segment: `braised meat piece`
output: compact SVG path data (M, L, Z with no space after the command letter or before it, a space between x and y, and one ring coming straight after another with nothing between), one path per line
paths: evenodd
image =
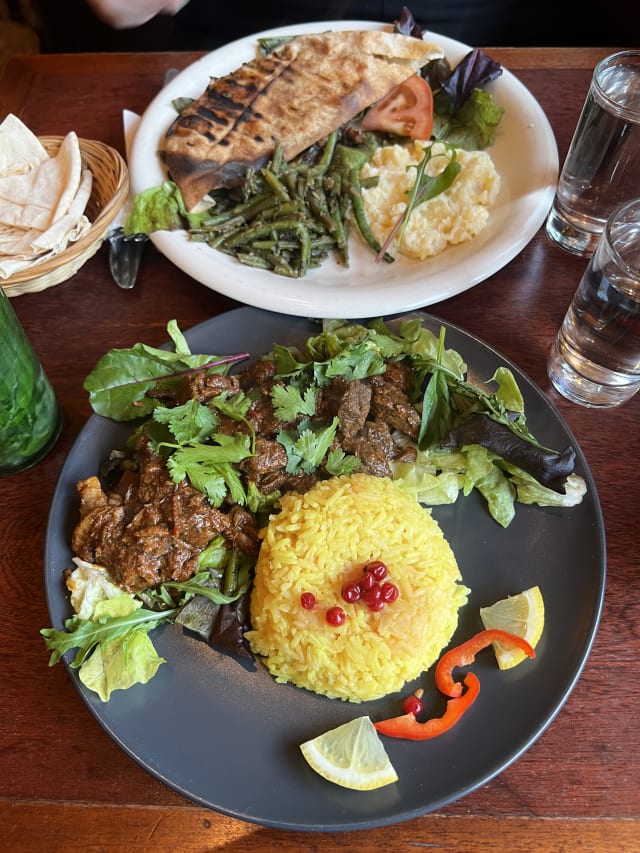
M137 486L129 484L124 497L116 491L105 494L95 476L81 481L77 485L80 498L80 521L72 534L72 549L82 559L105 567L116 584L132 593L170 580L183 581L194 575L198 555L217 534L222 533L239 549L253 555L257 554L259 544L255 519L246 511L236 508L227 514L211 506L203 493L195 489L185 481L177 485L173 483L161 459L143 451L141 457Z
M257 388L268 391L273 383L276 372L276 362L272 359L266 358L262 358L247 366L242 372L240 376L240 385L244 391L250 389Z
M394 444L389 429L386 424L368 421L363 428L354 439L352 446L346 449L359 457L362 463L362 471L375 476L386 477L391 477L392 473L389 462L394 456Z
M257 557L260 546L259 533L255 517L251 512L237 505L233 505L228 514L228 527L226 533L227 537L235 549L249 555Z
M309 490L321 478L316 474L307 474L303 472L299 472L295 474L288 474L283 468L281 471L267 474L261 478L258 487L263 494L268 494L279 489L282 493L293 492L302 494Z
M415 440L419 434L421 419L420 415L403 390L391 382L384 381L373 384L372 405L371 404L372 413L376 421L384 422L392 429L400 430Z
M380 377L373 377L371 381L375 384L377 380L382 380L386 383L391 383L407 394L410 394L415 381L412 365L409 361L405 360L398 361L391 360L387 362L385 373Z
M372 387L357 380L353 380L346 385L337 413L340 423L339 429L343 442L350 443L365 425L370 409L372 394Z
M255 445L255 455L240 462L240 468L251 481L258 482L263 475L284 471L288 462L287 453L283 445L274 440L263 438L257 438Z
M204 403L223 392L226 391L231 395L239 391L240 385L237 375L225 375L201 372L203 373L189 374L183 378L178 398L178 404L187 402L191 399L195 399L202 403Z
M338 376L333 378L329 384L321 388L318 393L316 399L316 418L324 422L329 422L337 415L344 396L345 390L348 384L346 380L342 377Z
M282 422L277 419L274 413L271 398L268 396L261 396L251 404L246 416L249 422L258 435L274 437L283 426Z

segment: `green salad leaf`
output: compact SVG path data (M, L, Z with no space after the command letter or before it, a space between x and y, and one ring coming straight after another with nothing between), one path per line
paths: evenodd
M184 376L205 370L215 373L226 374L232 365L246 358L246 353L231 356L193 355L175 320L170 320L167 330L175 346L174 351L155 348L139 343L128 349L112 349L101 358L85 380L83 387L88 392L91 406L96 413L120 421L133 420L147 415L162 403L157 399L149 396L149 392L161 389L175 392Z

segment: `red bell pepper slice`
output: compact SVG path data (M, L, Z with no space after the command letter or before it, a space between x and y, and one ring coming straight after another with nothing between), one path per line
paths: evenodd
M535 658L535 652L531 645L523 638L511 633L497 629L487 629L480 632L460 645L449 650L438 661L435 672L435 680L437 688L447 696L455 698L460 696L462 692L462 683L453 680L452 672L454 668L469 665L475 660L476 654L497 640L509 648L515 647L520 649L530 658Z
M467 690L462 696L448 700L444 715L439 718L433 718L420 723L413 712L374 723L376 730L382 734L387 736L412 740L427 740L438 736L449 730L462 716L473 703L480 692L480 681L473 672L468 672L464 680Z

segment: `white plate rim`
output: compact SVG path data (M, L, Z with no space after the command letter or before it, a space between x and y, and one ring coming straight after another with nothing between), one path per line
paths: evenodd
M489 149L502 178L501 192L487 228L475 240L447 249L439 256L419 263L399 256L393 264L376 265L371 252L354 237L350 242L351 256L348 270L331 258L301 279L292 279L245 266L202 243L190 242L185 231L156 232L151 239L159 251L185 273L216 292L252 306L290 315L332 318L359 318L392 314L427 306L459 294L483 281L508 264L531 241L547 217L555 192L559 168L557 144L550 124L538 101L507 68L491 86L495 99L506 110L495 144ZM254 55L257 38L327 30L390 28L372 21L327 21L276 28L241 38L203 56L178 74L150 103L142 116L132 146L129 170L134 194L165 181L166 170L157 152L159 140L175 116L172 100L184 96L198 97L211 76L227 73ZM472 47L426 30L424 39L441 44L449 61L458 62Z

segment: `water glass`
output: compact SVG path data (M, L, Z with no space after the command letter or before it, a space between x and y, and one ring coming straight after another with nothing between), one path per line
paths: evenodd
M555 389L568 399L587 407L613 407L628 402L640 388L640 197L620 206L610 216L573 298L550 353L547 367L548 375Z
M0 283L0 476L8 476L33 466L48 454L58 439L61 428L61 414L55 394L3 288Z
M546 223L547 235L563 248L573 253L588 257L592 254L605 222L613 209L623 202L640 195L640 50L624 50L603 59L595 68L586 100L561 172L554 201Z

